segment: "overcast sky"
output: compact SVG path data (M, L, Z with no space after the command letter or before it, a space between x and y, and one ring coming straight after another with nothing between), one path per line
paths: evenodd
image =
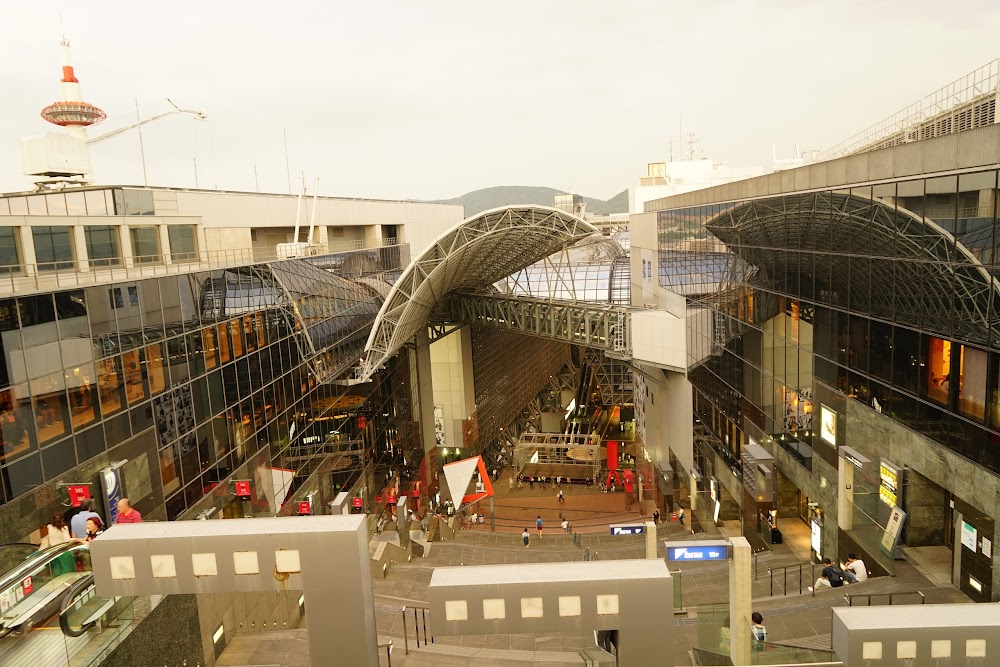
M636 183L648 162L665 160L680 131L697 133L701 154L735 166L770 165L773 144L788 158L796 141L804 148L826 148L999 56L1000 3L995 0L910 0L904 3L887 0L523 0L261 1L81 2L5 0L0 28L0 78L4 89L0 128L0 191L28 189L31 180L21 175L18 139L56 128L39 119L38 110L60 97L59 11L70 40L85 99L108 112L107 130L134 121L137 98L145 117L166 109L165 97L208 114L207 123L173 115L142 128L149 184L194 187L196 159L199 186L254 190L254 164L262 192L288 189L282 133L286 132L291 173L320 178L320 194L380 198L445 198L493 185L540 185L606 198ZM134 130L92 147L95 176L98 183L142 184L138 134Z

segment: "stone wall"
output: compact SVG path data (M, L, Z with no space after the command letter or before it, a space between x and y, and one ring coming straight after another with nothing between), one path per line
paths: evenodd
M201 638L199 634L197 604L194 595L171 595L164 598L118 647L101 663L102 667L130 667L167 665L171 667L183 665L197 665L203 661Z
M904 501L907 513L907 524L904 534L906 545L913 546L939 545L944 543L946 522L948 521L947 512L949 497L945 489L911 468L906 481Z
M989 517L996 518L1000 513L1000 477L950 451L945 447L856 401L847 401L847 443L874 461L884 457L898 463L904 463L912 471L932 482ZM930 503L933 497L927 485L917 483L918 514L916 539L929 540L933 536L929 526L932 515ZM1000 589L1000 568L992 567L992 599L996 602ZM995 544L997 537L995 526L990 537Z

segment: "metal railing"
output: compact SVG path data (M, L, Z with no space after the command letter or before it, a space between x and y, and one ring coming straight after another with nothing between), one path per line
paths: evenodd
M799 594L810 587L815 579L815 572L816 564L808 562L804 562L775 568L768 567L769 587L769 596L774 596L774 587L775 579L778 578L781 584L781 593L783 596L789 594L788 585L788 575L789 571L795 572L798 580L797 584ZM806 571L809 577L808 582L803 587L803 570ZM793 588L795 585L795 581L793 581Z
M378 649L385 649L387 658L387 667L391 667L391 657L393 645L393 641L387 641L383 642L378 642Z
M915 595L919 596L919 604L926 604L926 597L922 591L917 590L915 591L908 591L881 593L845 594L844 597L847 601L849 606L853 606L855 598L859 599L864 598L866 602L866 606L872 606L872 598L885 597L888 599L888 605L894 604L894 600L902 596L910 596Z
M996 96L1000 63L1000 58L979 68L840 143L820 153L817 159L830 160L849 155L956 132L977 127L989 119L985 109L977 114L976 104ZM963 113L967 118L958 118Z
M314 244L303 248L301 254L290 256L280 252L275 247L227 249L207 251L123 256L113 260L99 259L91 260L81 257L66 261L34 263L0 264L0 293L70 288L219 269L294 258L312 258L364 250L372 250L400 245L395 237L372 243L362 240Z
M417 649L421 646L421 638L422 636L424 646L434 642L433 636L429 635L427 627L427 621L430 611L428 607L414 606L402 606L403 625L404 647L407 656L409 653L409 640L407 622L407 612L413 611L413 623Z

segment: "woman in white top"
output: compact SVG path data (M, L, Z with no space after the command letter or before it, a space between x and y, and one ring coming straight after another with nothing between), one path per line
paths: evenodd
M69 528L65 522L62 514L55 514L50 522L47 526L47 534L41 546L53 546L71 541Z

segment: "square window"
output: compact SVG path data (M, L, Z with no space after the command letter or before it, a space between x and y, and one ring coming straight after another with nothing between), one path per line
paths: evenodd
M445 602L445 616L447 621L463 621L468 620L468 612L467 601L463 600L450 600Z
M520 601L522 618L539 618L543 617L543 599L540 597L534 597L530 598L521 598Z
M233 553L235 572L238 575L250 575L259 574L259 565L256 551L242 551Z
M559 616L564 617L575 617L581 615L581 598L578 596L559 596Z
M135 579L135 570L133 558L130 556L112 556L109 560L112 579L117 580L126 580Z
M903 641L897 641L897 659L916 659L916 641L912 640L905 640Z
M505 619L505 599L483 599L483 615L485 620Z
M950 658L952 645L951 640L945 639L931 640L931 658Z
M300 559L298 550L283 550L275 551L276 568L279 573L301 573Z
M966 642L966 657L986 657L986 639L968 639Z
M600 615L614 615L619 613L619 597L616 593L609 595L597 595L597 613Z
M193 573L195 577L205 576L215 576L218 574L216 556L214 553L194 553L192 556Z
M174 556L169 554L165 555L150 555L152 574L153 578L176 578L176 568Z
M862 651L862 659L869 660L882 660L882 642L863 642Z

